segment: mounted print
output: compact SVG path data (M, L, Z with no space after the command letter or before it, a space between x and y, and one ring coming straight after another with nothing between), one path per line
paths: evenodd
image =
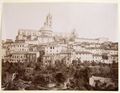
M80 91L118 91L118 21L118 16L117 14L118 8L117 4L113 3L3 3L2 18L2 70L1 77L2 75L2 80L1 86L3 91L6 90L40 90L38 91L45 90L63 90L63 91L67 90L71 91L75 90Z

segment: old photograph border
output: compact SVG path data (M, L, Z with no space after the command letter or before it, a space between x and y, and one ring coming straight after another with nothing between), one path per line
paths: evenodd
M0 10L2 10L3 5L3 3L33 3L40 2L38 3L43 2L47 2L45 3L54 2L58 3L57 2L59 3L64 2L66 3L67 2L74 3L74 2L77 3L75 2L82 3L117 3L119 7L119 11L118 12L119 14L117 15L120 15L120 1L118 0L43 0L45 1L41 0L20 0L22 1L14 0L10 0L12 1L6 0L2 0L4 1L0 2ZM80 92L85 93L95 92L98 93L102 92L106 93L113 92L111 93L116 93L120 92L119 90L117 91L80 91L82 90L78 91L54 91L50 90L46 91L41 90L43 91L35 90L31 90L27 91L29 90L22 91L18 90L20 91L4 91L1 89L0 90L2 91L0 92L6 93L10 93L8 92L15 93L24 93L22 92L29 93L40 92L45 93L49 93L47 92L51 93L62 92L63 93L64 92L69 93L69 92L73 93L77 92L76 93ZM1 24L2 18L2 11L0 13L0 24ZM0 38L1 40L2 32L2 31L0 31ZM0 61L1 59L1 48L0 50ZM119 54L118 57L118 62L119 64L119 59L120 55ZM119 27L119 35L120 33L120 25ZM2 69L1 68L2 68L0 64L0 69L1 71ZM1 83L1 75L0 76L0 81ZM120 16L119 18L119 23L120 21ZM2 26L0 25L0 30ZM120 53L120 51L118 51L118 54ZM119 37L119 41L120 43L120 39ZM1 85L0 83L0 89L1 87ZM120 48L120 46L117 47ZM2 72L2 71L0 73L1 74ZM119 79L120 81L120 76ZM120 82L119 85L120 87ZM120 67L120 64L119 65Z

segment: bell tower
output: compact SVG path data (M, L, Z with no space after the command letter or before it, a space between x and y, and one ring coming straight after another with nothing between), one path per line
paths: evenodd
M40 30L41 34L41 35L48 36L53 36L52 27L52 17L50 13L51 12L49 12L45 19L45 21L43 25Z
M46 27L50 27L51 29L52 25L52 17L50 13L46 16L46 19L44 23L45 28Z

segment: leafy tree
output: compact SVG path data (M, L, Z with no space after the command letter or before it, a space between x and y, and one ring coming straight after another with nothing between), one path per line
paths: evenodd
M45 78L47 78L43 75L36 75L33 80L33 84L41 86L46 86L48 82L47 82Z
M55 75L55 79L58 84L63 83L64 83L66 79L64 75L62 73L58 73Z
M89 87L89 68L83 68L85 69L77 70L76 71L73 77L74 81L73 85L73 89L84 90L88 89Z
M91 64L92 66L96 66L97 63L94 61L92 61Z

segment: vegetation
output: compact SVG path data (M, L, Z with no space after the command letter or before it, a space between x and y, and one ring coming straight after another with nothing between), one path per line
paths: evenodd
M112 68L115 63L111 64L105 64L101 63L97 64L96 62L91 62L93 63L87 62L81 63L80 60L73 60L72 64L68 66L67 65L65 61L66 60L56 60L54 65L49 64L45 66L44 67L44 63L42 59L42 55L38 58L38 62L34 63L35 62L27 63L28 62L22 63L18 62L14 63L10 63L8 62L2 63L2 86L4 89L5 90L22 90L20 89L29 90L46 90L51 88L47 85L49 84L53 84L55 85L54 88L60 89L64 89L64 88L61 87L65 87L64 85L66 84L66 87L65 89L73 90L97 90L94 88L89 85L89 79L91 76L92 75L96 76L100 76L108 78L113 78L114 74L114 73L117 69L112 69ZM101 90L102 89L98 88L96 89ZM118 79L118 77L115 78ZM112 72L111 69L113 70ZM114 79L113 80L116 82ZM62 85L64 86L60 86ZM109 91L109 88L108 89Z

